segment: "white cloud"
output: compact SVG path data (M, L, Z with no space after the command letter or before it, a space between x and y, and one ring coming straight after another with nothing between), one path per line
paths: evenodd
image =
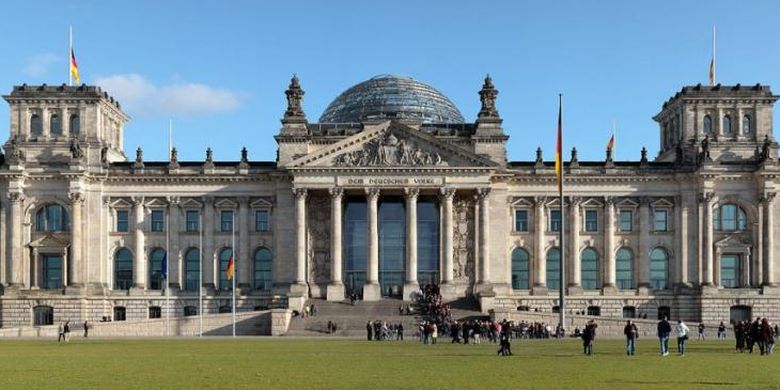
M39 77L44 76L52 65L62 60L60 57L52 53L42 53L29 57L23 70L26 75L33 77ZM67 63L63 62L62 66L63 70L63 76L67 71Z
M230 90L217 88L202 84L183 82L166 85L156 85L137 74L121 74L96 78L94 83L100 86L110 94L119 100L125 110L133 116L154 116L161 115L190 116L214 114L234 111L240 108L242 103L240 95Z

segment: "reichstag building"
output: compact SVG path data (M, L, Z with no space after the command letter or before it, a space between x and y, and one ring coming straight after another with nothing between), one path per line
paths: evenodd
M238 161L214 161L209 149L201 161L180 161L174 148L168 161L144 161L142 148L126 151L123 132L128 116L108 93L95 86L17 86L4 98L10 107L10 129L0 168L0 284L0 326L5 327L40 325L65 321L133 320L159 317L165 305L163 269L167 263L172 317L198 314L200 287L204 294L204 313L229 312L232 284L227 275L228 264L235 251L237 312L272 307L299 309L310 297L342 301L348 293L366 300L407 299L423 284L438 284L446 301L473 296L483 312L497 309L557 311L561 251L558 235L565 217L568 310L611 317L670 315L674 318L710 322L759 315L780 318L780 291L778 284L775 196L779 185L778 145L773 135L773 104L777 99L765 85L686 86L661 105L656 120L661 151L637 151L637 161L614 161L609 152L600 161L580 161L575 150L566 153L567 192L562 216L551 153L526 162L508 159L506 145L509 136L531 136L532 129L505 129L495 103L499 93L489 76L476 93L482 104L475 120L467 120L448 98L429 85L406 77L378 76L353 86L335 98L316 123L309 121L302 107L304 92L295 76L285 92L287 104L277 136L278 151L276 161L252 161L244 149Z

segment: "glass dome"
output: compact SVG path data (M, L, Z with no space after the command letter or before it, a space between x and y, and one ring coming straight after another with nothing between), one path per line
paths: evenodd
M360 83L346 90L330 103L319 119L319 123L350 123L361 122L368 119L407 119L418 120L424 123L464 123L463 117L458 109L448 98L432 87L408 77L389 75L380 75Z

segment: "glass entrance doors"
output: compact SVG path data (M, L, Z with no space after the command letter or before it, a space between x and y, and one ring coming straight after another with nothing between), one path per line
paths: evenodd
M387 197L381 200L379 207L379 278L382 296L400 296L405 279L405 256L406 247L405 242L406 238L405 207L403 198Z

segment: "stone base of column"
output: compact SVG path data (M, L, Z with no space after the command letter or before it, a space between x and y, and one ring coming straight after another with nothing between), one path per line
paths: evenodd
M682 282L680 283L675 283L674 288L675 294L689 294L693 292L693 286L691 283L687 282Z
M302 296L307 297L308 297L308 293L309 289L308 290L308 285L304 283L294 283L290 285L289 292L289 296L298 297Z
M142 284L135 284L134 286L129 289L128 294L131 295L144 295L145 293L145 286Z
M172 293L173 292L179 292L181 291L181 287L179 283L171 283L168 285Z
M718 293L718 287L713 284L703 284L700 288L701 294L704 295L714 295Z
M203 290L205 294L205 295L210 296L216 295L217 292L216 287L213 283L205 283L203 286Z
M381 294L380 287L379 283L376 282L372 283L368 283L363 286L363 301L379 301L381 298Z
M328 301L333 301L337 302L345 300L345 287L343 283L332 283L327 286L326 297Z
M637 295L641 295L645 296L649 294L651 290L651 286L649 284L645 283L640 283L637 288Z
M403 287L403 301L412 301L414 295L420 293L420 287L417 281L411 282L406 282Z
M81 295L85 295L86 291L87 290L85 285L80 283L78 284L73 284L65 287L64 292L65 295L74 295L76 296Z
M613 284L605 284L602 288L602 295L614 295L618 293L618 291L617 287Z
M762 294L765 295L776 295L780 294L780 285L776 284L772 283L774 284L764 284L762 287Z
M443 282L439 287L440 293L444 302L452 301L458 298L456 286L453 282Z
M580 284L569 284L567 287L567 295L574 296L578 296L583 294L583 290Z
M474 289L474 293L481 299L483 297L496 297L496 292L494 291L493 284L488 282L481 282L476 285Z
M531 295L540 295L545 296L543 295L548 295L549 290L548 289L545 285L536 285L532 287L531 291Z

